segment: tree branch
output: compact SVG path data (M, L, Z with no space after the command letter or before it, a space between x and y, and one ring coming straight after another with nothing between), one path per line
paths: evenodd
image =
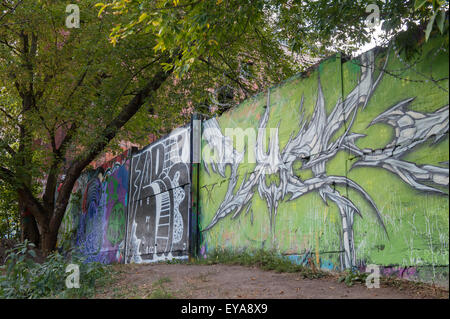
M59 192L54 213L50 221L50 229L54 230L60 225L74 184L81 173L86 166L93 161L116 135L120 128L122 128L137 112L144 103L146 98L153 92L156 92L172 73L173 69L166 72L161 69L155 75L123 108L121 112L107 125L100 136L87 152L83 158L72 163L67 171L66 177Z
M246 96L248 92L249 93L248 89L239 81L231 76L226 72L223 72L223 73L225 76L226 77L232 81L238 84L238 86L245 92ZM199 58L200 61L205 63L210 66L214 69L220 72L221 72L223 71L210 62L206 60L203 58Z
M19 0L14 7L8 7L10 10L6 12L2 15L0 17L0 21L7 15L13 13L16 9L21 3L24 0Z

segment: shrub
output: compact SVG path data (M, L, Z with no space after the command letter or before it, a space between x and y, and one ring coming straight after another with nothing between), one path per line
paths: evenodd
M0 267L2 275L0 277L0 298L79 298L88 297L95 293L96 284L103 282L111 278L111 271L107 271L110 266L105 265L98 263L85 263L82 257L74 255L69 260L65 258L57 252L50 254L41 265L33 261L35 256L34 245L26 241L8 251L8 255L4 266ZM66 273L66 267L70 264L78 264L80 272L80 288L66 288L66 278L70 274Z

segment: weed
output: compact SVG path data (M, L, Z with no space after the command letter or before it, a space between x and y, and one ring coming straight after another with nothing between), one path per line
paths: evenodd
M356 283L365 283L369 273L360 272L357 270L352 270L348 269L339 277L338 281L340 282L344 282L349 287Z
M175 259L170 259L166 261L164 261L164 263L171 264L185 264L189 261L186 259L179 259L173 258Z

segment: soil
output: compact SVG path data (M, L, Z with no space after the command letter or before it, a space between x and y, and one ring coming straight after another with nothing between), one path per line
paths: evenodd
M338 275L334 274L318 279L303 279L299 273L278 273L271 271L264 271L255 267L249 267L217 264L211 265L173 264L162 264L139 264L113 265L114 269L118 271L112 283L105 287L101 288L94 298L153 298L226 299L230 298L237 299L241 298L252 299L274 299L278 298L325 299L333 298L340 299L424 299L449 298L448 290L430 285L413 283L402 280L382 280L379 288L368 289L364 284L357 283L350 287L342 282L338 282Z

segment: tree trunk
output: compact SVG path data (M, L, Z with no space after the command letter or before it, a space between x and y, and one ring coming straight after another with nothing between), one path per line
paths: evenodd
M21 241L27 240L33 243L36 247L40 247L39 235L39 231L36 220L29 210L25 209L24 205L19 200L20 227L21 225Z
M47 231L43 231L40 237L41 243L41 250L44 256L48 256L51 252L55 251L57 242L57 232L53 232L48 230Z

